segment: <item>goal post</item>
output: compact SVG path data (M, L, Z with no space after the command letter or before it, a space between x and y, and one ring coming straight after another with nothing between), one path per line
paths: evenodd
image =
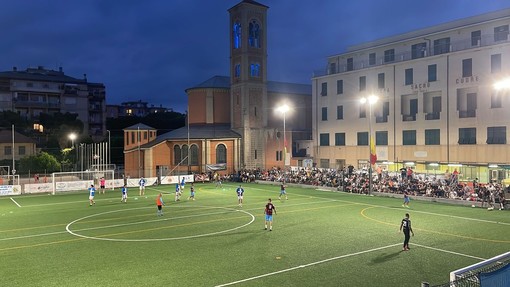
M56 194L58 192L66 192L73 191L86 190L91 184L95 185L98 190L101 178L105 178L105 188L113 190L115 186L114 170L100 170L98 171L90 171L68 172L58 172L52 173L51 179L52 187L52 194Z
M475 264L450 272L450 286L454 287L469 286L492 286L497 287L510 286L506 283L510 283L510 277L509 272L503 272L497 273L497 271L507 268L507 271L510 265L510 252L505 253ZM492 280L492 283L483 284L483 278L487 278L486 280ZM492 279L487 277L488 275L492 275ZM501 284L495 282L506 282Z

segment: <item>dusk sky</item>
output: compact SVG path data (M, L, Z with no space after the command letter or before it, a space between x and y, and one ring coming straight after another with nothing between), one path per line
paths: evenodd
M11 70L14 65L19 69L41 66L56 70L61 66L67 75L79 78L86 74L89 81L105 83L107 90L107 104L118 104L124 101L142 100L157 106L161 105L182 112L186 111L187 99L184 90L200 83L215 75L229 75L229 18L227 10L241 0L127 0L119 1L97 0L80 0L5 1L1 3L0 18L0 71ZM430 0L426 1L404 0L385 1L381 0L325 0L307 1L285 0L261 0L260 3L268 6L268 80L302 83L311 83L312 71L324 68L328 56L344 52L350 46L467 17L510 7L510 0Z

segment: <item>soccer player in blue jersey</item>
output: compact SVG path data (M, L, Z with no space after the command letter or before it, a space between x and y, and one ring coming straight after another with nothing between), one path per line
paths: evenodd
M126 185L124 185L121 190L122 194L121 202L127 203L127 192L128 190Z
M288 198L286 192L286 186L284 182L283 181L280 187L280 193L278 199L281 200L281 196L284 195L285 195L285 199L288 200Z
M192 199L194 202L195 198L195 192L194 183L191 183L190 190L190 197L189 195L188 200Z
M406 192L408 191L404 192L404 202L402 206L403 207L409 208L410 198L408 192Z
M185 187L185 177L183 177L181 181L180 188L181 195L184 191Z
M236 191L238 198L238 203L239 207L242 207L243 199L244 190L240 184Z
M139 195L141 196L145 195L145 189L146 181L143 176L142 176L139 181L139 191L140 189Z
M269 198L264 210L265 218L265 229L266 231L269 223L269 231L272 231L273 213L276 215L276 209L274 205L272 203L271 199Z
M181 192L179 183L176 183L175 190L175 201L180 201Z
M411 226L411 222L409 218L409 213L406 213L404 219L402 219L399 231L403 231L404 235L403 251L407 251L410 250L409 246L409 242L411 234L414 236L414 233Z
M96 189L95 188L93 184L88 188L89 194L89 202L91 207L94 203L95 204L94 198Z

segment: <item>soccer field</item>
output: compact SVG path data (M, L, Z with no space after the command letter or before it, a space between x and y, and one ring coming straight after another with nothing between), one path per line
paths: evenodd
M409 209L402 207L400 199L374 197L320 190L287 187L288 200L278 200L279 187L259 184L243 184L245 191L243 208L237 207L236 184L230 183L216 189L213 183L196 183L196 201L188 201L189 183L180 202L174 202L173 186L147 187L146 196L140 197L136 188L130 188L128 203L121 203L121 190L109 191L104 195L95 194L96 204L89 207L87 191L55 195L32 195L0 198L0 286L418 286L425 281L432 285L446 282L450 271L482 261L510 250L510 212L424 202L412 200ZM407 211L410 215L415 236L411 238L410 251L402 251L403 234L398 232L400 222ZM264 230L264 208L268 198L272 198L277 211L272 232ZM156 216L155 197L160 191L164 193L164 217Z

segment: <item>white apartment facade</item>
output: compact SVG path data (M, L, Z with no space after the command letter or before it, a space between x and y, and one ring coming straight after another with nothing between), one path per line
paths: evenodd
M510 164L509 134L510 118L510 93L508 89L496 90L493 84L510 77L510 9L507 9L468 18L351 47L344 53L329 57L326 71L315 75L312 81L312 111L315 161L318 167L331 168L341 168L347 165L358 167L366 166L369 156L369 133L370 129L376 146L378 164L395 170L407 164L418 170L429 171L460 169L465 179L478 177L489 181L495 176L501 179L506 177L505 167ZM372 105L360 103L360 98L375 94L379 100Z

